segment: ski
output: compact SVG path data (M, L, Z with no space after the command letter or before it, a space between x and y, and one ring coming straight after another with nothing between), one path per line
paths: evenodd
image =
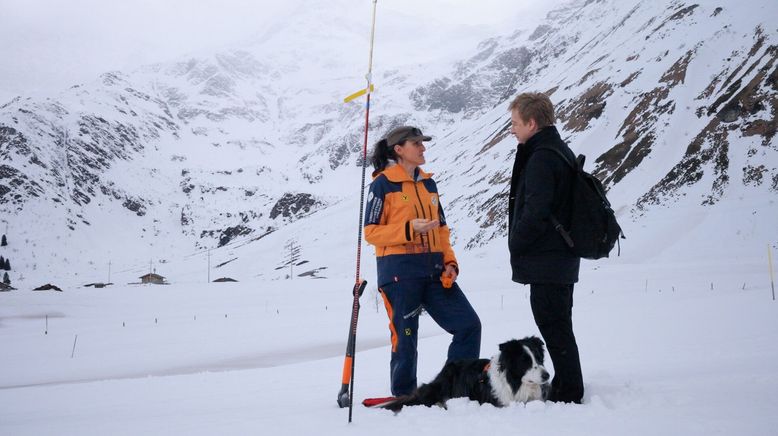
M362 401L363 406L370 408L380 408L392 404L398 400L398 398L390 396L391 397L385 397L367 398Z

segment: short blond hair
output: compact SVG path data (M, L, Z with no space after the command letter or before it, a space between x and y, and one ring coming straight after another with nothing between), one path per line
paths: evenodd
M552 125L554 124L554 110L553 105L548 96L539 92L528 92L519 94L511 103L509 107L510 112L516 111L524 123L529 122L530 119L534 119L537 124L540 128Z

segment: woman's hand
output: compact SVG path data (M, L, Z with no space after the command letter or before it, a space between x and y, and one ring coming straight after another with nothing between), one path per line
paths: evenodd
M450 277L452 282L456 281L458 274L455 267L451 264L448 264L443 274L449 277Z
M410 221L414 231L414 232L419 233L425 233L433 229L440 227L440 223L439 220L419 219L414 219Z

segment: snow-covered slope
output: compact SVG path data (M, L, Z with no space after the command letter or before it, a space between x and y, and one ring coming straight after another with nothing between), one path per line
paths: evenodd
M106 276L110 261L114 281L132 281L152 268L174 281L208 278L208 264L213 275L276 278L286 275L284 249L293 242L302 248L300 273L315 276L349 275L357 223L363 108L359 103L343 104L341 98L363 86L368 30L365 21L341 12L350 4L337 0L326 7L310 7L232 49L124 72L111 72L45 100L18 98L0 107L0 205L11 245L3 253L14 261L13 282L36 284L54 281L76 284ZM731 0L715 3L574 1L554 11L534 29L517 22L517 31L475 42L471 34L415 21L412 16L385 16L379 21L370 134L373 141L396 124L416 124L435 137L429 150L427 168L437 174L458 251L481 257L504 245L507 183L516 141L508 133L507 103L518 91L546 90L557 105L558 125L574 150L588 156L588 167L605 181L628 238L623 254L628 259L658 256L718 258L728 253L757 258L776 236L771 222L777 214L778 174L775 114L778 103L776 29L769 19L778 11L773 2L756 1L747 8ZM460 36L428 56L415 45L410 29Z

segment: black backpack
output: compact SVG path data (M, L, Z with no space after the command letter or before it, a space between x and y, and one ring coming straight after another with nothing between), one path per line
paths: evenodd
M610 252L619 239L625 237L608 200L601 182L595 177L583 169L585 159L585 155L579 155L575 163L571 162L559 149L543 148L553 151L561 157L574 171L574 179L572 184L570 217L566 222L570 223L567 229L553 214L550 221L574 253L582 258L591 259L598 259L609 256Z

